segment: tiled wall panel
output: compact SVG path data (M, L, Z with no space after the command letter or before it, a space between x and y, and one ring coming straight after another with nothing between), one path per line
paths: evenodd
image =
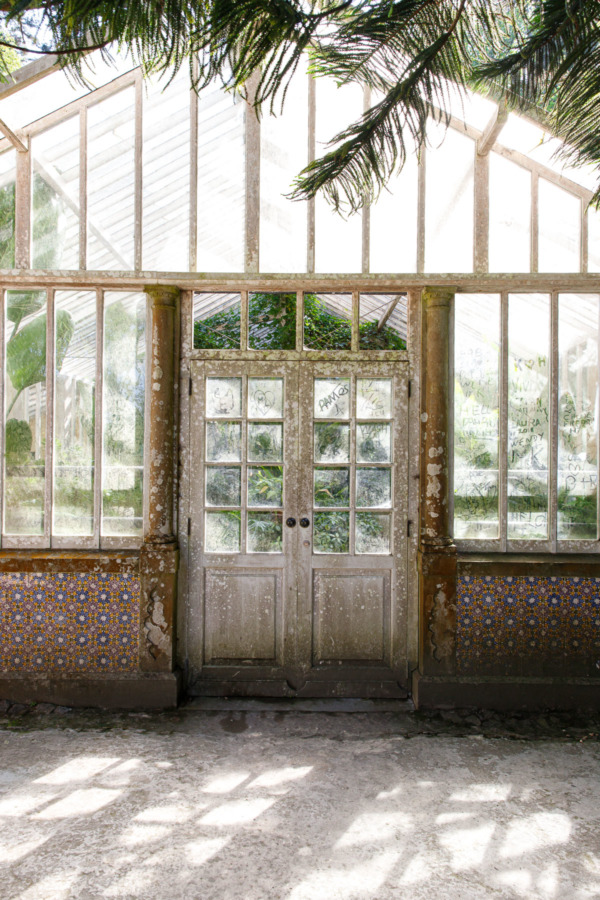
M472 675L575 676L600 676L600 577L566 577L462 575L458 579L457 598L457 661L459 674Z
M38 672L57 675L75 673L84 674L106 672L132 672L138 668L138 649L140 580L133 574L55 574L1 573L0 578L0 672L7 674Z

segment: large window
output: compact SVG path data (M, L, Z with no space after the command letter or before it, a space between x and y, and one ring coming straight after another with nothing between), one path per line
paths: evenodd
M455 305L454 538L481 548L546 550L595 549L598 536L598 331L600 296L593 294L554 293L517 293L502 295L457 295Z
M146 303L144 294L75 290L9 290L4 293L4 384L3 547L69 547L128 546L138 544L143 532L143 479Z

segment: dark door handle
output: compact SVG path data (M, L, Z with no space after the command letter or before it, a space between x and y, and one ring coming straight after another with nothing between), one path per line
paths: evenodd
M310 525L310 521L308 518L304 517L300 519L299 523L302 528L306 528Z
M296 519L293 517L288 517L286 520L286 525L291 528L295 526L296 524Z

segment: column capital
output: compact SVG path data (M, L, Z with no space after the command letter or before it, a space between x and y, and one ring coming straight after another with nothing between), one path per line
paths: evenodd
M449 307L458 289L452 286L428 286L423 289L422 294L423 303L429 308L437 306Z
M175 309L176 303L180 295L180 290L177 286L163 285L151 285L145 287L144 291L149 297L154 305L163 306Z

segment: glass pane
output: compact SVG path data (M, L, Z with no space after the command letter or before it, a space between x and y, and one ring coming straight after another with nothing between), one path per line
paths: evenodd
M206 469L206 506L241 506L241 471L239 467L211 467Z
M549 354L550 300L545 294L511 295L509 301L508 445L508 539L546 539L548 535L547 511L548 507L548 443L549 421Z
M256 507L283 507L283 467L279 466L248 467L248 505Z
M314 414L316 418L346 419L350 418L350 380L346 378L329 378L327 379L315 379L314 384L315 397L314 402Z
M349 512L315 512L314 516L313 529L313 548L315 553L349 553Z
M240 552L241 513L237 510L229 512L207 512L205 520L205 546L206 552Z
M44 535L46 408L46 293L42 291L8 291L7 296L6 319L6 404L4 512L4 531L9 534ZM69 342L67 338L65 352Z
M599 296L565 294L559 296L559 388L558 421L559 428L558 453L558 539L574 540L581 539L595 540L597 535L597 456L598 428L596 407L598 387L598 332Z
M265 513L249 512L247 527L247 546L248 552L265 552L274 553L282 551L282 513Z
M375 507L386 508L391 507L391 470L386 468L357 468L356 473L356 507Z
M391 425L369 423L367 424L357 424L356 435L356 454L357 462L383 463L391 461Z
M531 220L531 175L529 171L492 152L490 156L489 239L489 272L530 272Z
M190 141L190 86L189 71L184 67L167 86L167 80L146 79L144 84L143 109L143 268L147 270L170 271L189 271Z
M388 181L376 201L370 208L370 264L369 269L370 273L416 272L417 258L418 186L418 155L408 133L404 129L403 138L407 145L407 156L404 166L399 174L394 173ZM374 90L372 96L373 103L378 102L383 96Z
M134 233L135 203L134 199L135 167L134 163L135 119L134 88L127 88L88 109L88 182L87 186L88 220L87 230L88 235L87 269L130 270L134 269Z
M16 150L10 150L0 154L0 268L7 269L14 267L15 239L15 195L16 173Z
M283 378L249 378L248 385L248 418L274 419L283 417Z
M431 122L428 128L428 144L426 152L425 272L469 272L473 271L474 169L475 146L473 140L451 128Z
M407 298L405 294L360 294L359 348L365 350L374 350L383 349L393 350L406 349L407 327Z
M79 117L74 117L32 138L33 170L33 204L32 260L34 269L79 269Z
M357 273L362 271L362 217L360 213L346 217L334 211L321 190L315 197L315 271L319 273ZM316 117L315 130L317 155L326 152L325 147L336 135L358 119L363 112L364 100L362 86L355 84L345 84L339 87L332 78L319 77L314 80L316 96ZM328 145L327 151L334 149Z
M104 336L102 529L102 535L124 535L141 536L143 524L143 482L145 395L146 298L144 294L129 294L106 292L105 297Z
M206 422L206 459L210 462L241 462L241 423L220 421L218 422Z
M540 272L580 272L580 230L581 200L542 178L539 178L539 264L538 268Z
M237 377L230 378L207 378L206 387L206 417L241 417L241 378Z
M283 425L279 424L255 423L248 423L248 460L254 462L283 462Z
M496 295L467 295L457 294L455 301L454 468L454 534L456 538L474 539L499 537L498 479L499 433L499 376L500 298Z
M251 293L249 297L249 348L259 350L295 350L296 332L296 293Z
M391 419L392 391L392 379L358 379L357 381L357 418L366 419Z
M294 202L286 197L296 176L308 162L308 101L309 81L307 71L307 60L302 60L287 87L284 108L275 115L266 115L261 118L260 163L261 184L260 197L260 263L262 272L305 272L307 265L307 202Z
M193 341L195 349L240 349L241 298L239 293L194 293L193 320Z
M58 291L55 296L55 364L53 533L59 535L92 535L94 531L94 465L95 431L96 337L96 295L91 292L74 292Z
M347 507L349 503L349 469L314 468L314 505L319 508L334 507Z
M357 554L389 554L391 542L391 516L386 514L379 514L368 512L356 512L355 545Z
M314 462L342 463L350 461L350 430L349 425L334 423L319 423L314 425Z
M320 294L304 293L304 347L310 349L335 350L351 350L352 320L352 294Z
M600 272L600 211L590 206L587 211L588 229L588 272L593 273Z
M244 268L245 184L245 103L240 96L226 91L219 85L210 85L200 92L198 99L198 178L197 231L198 237L197 270L205 272L242 272Z

